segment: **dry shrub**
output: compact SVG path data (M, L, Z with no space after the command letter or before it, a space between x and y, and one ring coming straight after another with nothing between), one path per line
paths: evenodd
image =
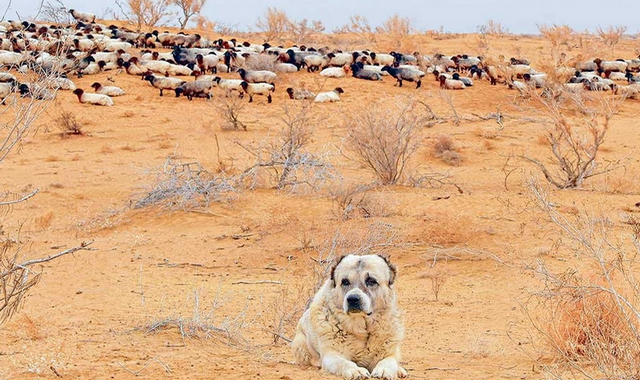
M446 270L429 266L425 272L421 277L428 279L431 285L431 289L434 295L436 301L438 301L440 292L443 286L449 277L450 273Z
M291 343L298 321L306 309L306 303L308 292L302 285L292 290L290 287L283 287L278 293L276 297L271 303L271 321L269 321L268 332L273 336L273 344L278 344L281 339Z
M347 147L354 155L354 160L358 161L371 169L382 185L393 185L405 179L405 173L410 159L418 147L420 130L427 122L428 116L424 114L418 104L412 101L407 102L397 98L395 102L387 100L373 104L369 104L349 114L346 120L347 128L349 132L346 139Z
M60 133L61 137L65 138L74 135L78 136L80 135L84 135L82 124L77 120L76 116L72 112L66 111L62 111L60 115L54 120L55 124L61 132Z
M224 96L220 95L214 99L214 106L221 117L221 130L237 130L241 129L247 132L247 125L245 124L243 112L248 103L241 98L233 95Z
M501 134L500 135L500 130L495 128L485 128L477 127L474 131L474 135L488 140L494 140L499 138Z
M376 44L377 38L376 31L370 25L366 17L359 15L353 15L355 16L350 16L349 23L346 24L334 30L333 34L350 34L355 35L360 43Z
M615 54L615 46L619 43L627 29L627 26L618 26L616 27L610 26L606 29L600 28L596 28L597 35L601 40L607 47L611 48L611 55L614 56Z
M547 39L551 44L553 50L557 49L561 46L568 46L570 41L573 36L574 32L572 28L567 25L557 25L555 24L551 26L543 25L539 25L538 29L543 38Z
M162 211L194 211L205 210L213 202L223 202L233 200L238 192L236 186L235 179L227 176L223 173L212 173L203 168L199 162L182 163L169 156L161 168L150 174L155 177L152 184L134 197L131 202L133 208L155 207Z
M559 212L537 180L529 179L528 186L535 200L544 212L561 231L576 259L574 264L565 268L549 267L541 258L531 270L540 279L540 290L534 293L534 299L543 309L534 317L532 312L533 306L525 304L525 311L536 330L540 332L557 360L551 364L543 364L543 368L555 378L560 378L566 369L587 378L628 379L637 378L640 374L640 285L636 276L640 246L634 227L630 226L633 233L629 242L618 233L611 235L612 222L606 218L581 215L566 216Z
M190 18L197 15L201 12L202 8L206 2L206 0L171 0L170 2L178 8L181 14L179 21L181 30L185 29L186 26Z
M170 0L119 0L114 1L122 14L114 14L114 18L118 20L122 18L135 27L137 31L141 31L145 27L153 27L159 24L163 20L173 15L173 13L169 10Z
M39 217L35 219L35 225L36 229L41 230L48 228L51 225L53 218L54 213L51 211L44 215Z
M491 20L484 24L477 27L479 33L483 35L487 35L498 38L501 38L508 34L509 34L509 30L505 26L498 22Z
M356 218L389 217L394 213L390 210L389 200L391 197L383 192L377 191L370 185L353 185L341 185L332 187L330 194L332 201L334 215L342 220L347 220Z
M432 142L432 155L435 157L452 166L458 166L462 163L462 158L458 151L458 149L453 139L448 135L441 134L435 137Z

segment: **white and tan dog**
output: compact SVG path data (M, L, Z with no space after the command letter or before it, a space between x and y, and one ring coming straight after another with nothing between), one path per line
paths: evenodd
M386 258L376 255L350 255L340 258L331 272L331 278L327 280L315 296L310 306L298 323L296 335L292 344L296 363L306 365L315 365L330 373L349 379L373 378L393 379L407 376L407 372L399 365L400 357L400 345L404 335L402 312L396 307L396 294L393 286L396 276L396 269Z

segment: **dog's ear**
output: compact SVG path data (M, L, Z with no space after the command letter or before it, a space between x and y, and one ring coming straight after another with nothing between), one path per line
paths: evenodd
M385 262L389 268L390 272L389 279L389 286L391 287L394 283L397 276L397 267L390 262L390 257L381 255L377 255L382 258Z
M340 263L346 256L347 255L343 255L336 260L335 261L333 267L331 268L330 277L333 283L333 287L336 287L337 281L336 283L335 275L335 271L337 267Z

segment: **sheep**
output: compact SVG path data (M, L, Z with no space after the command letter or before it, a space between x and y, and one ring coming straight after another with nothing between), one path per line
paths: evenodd
M470 87L474 85L473 79L465 77L461 77L458 73L454 73L452 76L452 79L455 80L459 80L463 82L466 87Z
M510 64L513 65L530 65L530 61L528 59L522 58L517 58L513 57L511 58L510 59Z
M626 77L629 84L638 83L640 83L640 78L636 77L629 71L628 70L625 76Z
M196 54L196 61L197 65L203 73L206 73L209 69L213 75L217 73L217 66L219 62L219 57L214 54L209 54L205 56L201 54Z
M611 72L610 70L606 70L605 72L604 70L604 77L613 81L622 81L626 82L628 81L627 76L627 72Z
M335 78L340 78L344 77L348 74L349 70L350 69L346 66L342 66L344 67L330 67L323 69L320 73L321 76Z
M640 71L640 57L637 58L639 59L626 60L626 61L628 65L627 70L631 71L638 72Z
M312 54L304 57L303 59L306 66L308 72L313 72L319 70L323 70L329 66L330 58L326 56L318 54Z
M17 81L17 78L13 75L9 73L5 72L0 72L0 83L5 82L10 82Z
M55 99L55 93L51 91L45 87L38 84L27 84L23 83L18 86L18 89L22 97L28 97L40 100L51 100Z
M188 100L191 101L193 97L205 97L209 100L211 97L210 90L213 86L213 81L201 81L197 80L193 82L186 82L180 86L175 89L176 98L183 94L187 97Z
M298 67L296 65L289 63L276 63L275 66L275 70L279 72L285 72L290 73L299 71Z
M69 79L65 77L55 77L57 78L52 78L49 82L49 80L45 81L45 85L49 88L53 89L68 90L75 90L76 88L75 84Z
M73 9L70 9L69 12L75 20L82 22L90 23L94 23L97 15L90 13L77 11Z
M170 64L169 68L165 73L166 75L185 76L190 76L192 72L193 71L189 68L185 66Z
M598 69L598 65L592 60L589 61L579 62L575 64L575 69L578 71L595 71Z
M80 103L86 103L94 105L109 106L113 106L113 101L108 95L92 93L86 93L81 89L77 89L72 92L76 94Z
M443 73L442 74L439 70L435 70L431 73L434 75L435 79L435 81L439 82L440 80L440 76L444 76L447 79L451 79L453 78L451 74Z
M378 73L379 74L383 76L387 76L390 74L386 71L384 71L382 70L383 66L370 65L366 64L361 66L363 69Z
M393 65L395 61L395 57L393 55L389 54L378 54L374 52L370 52L370 56L374 65L385 66L391 66Z
M465 55L461 57L455 56L450 59L456 64L456 69L459 71L467 71L471 69L471 67L476 66L476 67L481 64L481 57L469 57Z
M530 74L528 73L523 75L523 78L525 82L532 86L536 88L541 88L545 86L546 80L546 74Z
M16 87L16 83L18 83L13 80L9 81L0 83L0 97L1 101L0 104L5 105L5 101L8 96L13 92L14 92Z
M326 55L329 59L329 65L332 66L340 66L350 65L354 62L354 58L352 54L346 53L330 53Z
M99 82L95 82L90 86L95 89L94 90L96 93L101 94L107 95L113 97L115 97L125 95L125 91L119 87L115 86L102 86Z
M525 74L529 74L533 72L533 69L528 65L517 64L515 65L508 66L507 72L508 72L512 75L514 75L519 78L522 78Z
M333 90L328 92L322 92L317 94L314 100L314 102L320 103L340 101L340 94L344 93L344 91L341 87L337 87Z
M306 89L294 89L290 87L286 89L286 91L291 99L295 100L299 100L312 99L316 97L316 94Z
M382 71L388 72L392 77L396 78L398 86L402 88L402 81L405 80L417 83L416 88L420 88L421 84L421 78L425 76L425 73L421 71L416 69L404 68L394 68L387 65L382 68Z
M362 69L363 65L360 63L355 63L351 65L352 75L352 76L356 78L369 80L373 80L377 81L382 80L382 76L379 74L375 72Z
M124 51L125 52L129 51L133 45L131 43L123 41L112 41L114 42L109 42L104 46L103 50L109 52L116 52L120 50Z
M103 60L98 62L92 62L86 67L78 72L78 77L80 77L83 75L94 75L99 73L106 64Z
M168 90L174 90L186 82L180 79L168 77L158 77L148 71L144 76L142 80L147 80L153 87L158 88L160 92L160 96L163 96L163 90L167 89Z
M133 62L125 62L123 65L127 74L134 75L141 75L145 74L148 70L144 70L137 65Z
M626 72L628 65L624 60L612 61L603 61L598 58L594 60L599 69L606 71L608 70L612 72Z
M250 70L248 71L242 68L237 71L243 81L250 83L270 83L274 82L278 75L268 70Z
M244 81L241 79L223 79L219 77L215 77L213 81L214 85L224 90L225 90L227 96L233 91L238 91L241 98L244 94L241 84Z
M22 54L20 53L13 52L7 51L1 51L0 54L0 65L5 65L9 66L14 65L18 65L24 58Z
M593 91L609 91L612 89L610 85L606 83L597 81L586 81L582 83L584 84L583 85L586 90Z
M563 86L564 89L569 92L576 93L582 92L584 90L584 86L583 83L567 83L563 84Z
M439 78L440 82L440 87L443 89L451 89L460 90L466 88L465 84L462 81L453 79L448 79L443 75L442 74Z
M243 80L240 84L245 93L249 94L249 103L253 102L253 95L263 95L267 96L268 103L272 103L272 99L271 92L275 92L275 85L272 83L249 83Z
M620 94L625 96L626 97L636 99L640 93L640 84L634 83L635 84L623 85L619 85L615 86L614 91L615 94Z
M399 64L399 65L406 64L413 64L413 65L417 64L417 59L416 57L412 55L408 55L400 53L394 52L389 53L395 57L395 62Z

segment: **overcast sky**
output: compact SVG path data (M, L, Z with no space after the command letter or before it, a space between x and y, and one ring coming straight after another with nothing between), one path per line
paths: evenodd
M578 31L591 30L600 27L623 25L628 27L627 33L634 34L640 32L640 0L460 0L276 0L268 1L258 0L236 1L208 0L202 13L210 19L243 30L254 27L256 20L269 6L284 10L291 19L321 20L329 31L348 22L350 16L359 14L367 18L372 26L377 26L390 16L396 14L410 18L414 27L421 31L443 27L445 32L476 32L478 26L492 20L500 23L513 33L537 33L537 25L566 24ZM99 16L105 15L108 9L116 9L115 0L62 0L68 8L95 13ZM17 14L29 19L36 14L40 0L13 0L5 19L17 19ZM9 0L0 0L0 8L4 9Z

